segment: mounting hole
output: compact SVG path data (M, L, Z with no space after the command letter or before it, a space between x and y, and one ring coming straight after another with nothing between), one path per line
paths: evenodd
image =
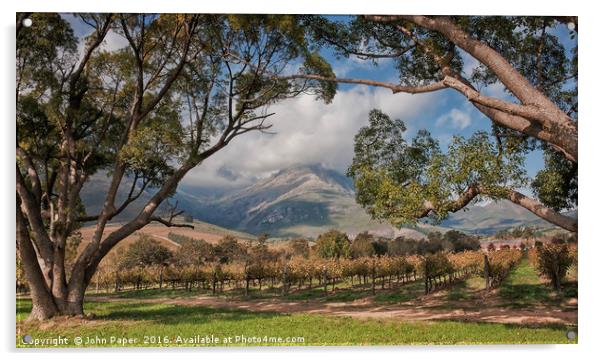
M575 24L573 22L569 22L567 25L569 30L573 31L575 28Z
M26 335L22 337L22 342L25 344L31 344L33 340L32 336L30 335Z
M32 23L32 19L28 18L26 18L22 20L22 22L23 26L27 27L31 27L33 22Z

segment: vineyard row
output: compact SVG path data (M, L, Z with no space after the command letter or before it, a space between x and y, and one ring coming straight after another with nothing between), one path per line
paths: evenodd
M330 285L334 291L336 283L345 283L351 286L358 285L371 286L373 294L378 286L382 289L395 287L405 283L424 280L425 294L473 275L485 277L488 288L497 287L519 261L523 254L519 249L504 249L491 252L471 251L456 253L439 253L422 256L390 257L366 257L355 259L342 259L296 258L286 261L220 264L214 263L197 266L180 266L176 265L141 267L117 270L99 270L94 278L92 286L98 289L121 291L127 288L144 289L157 286L161 288L165 287L193 289L195 287L209 289L214 293L223 292L224 289L244 289L247 294L251 286L262 288L268 284L272 287L279 286L283 295L295 290L308 289L315 287L323 287L326 292Z

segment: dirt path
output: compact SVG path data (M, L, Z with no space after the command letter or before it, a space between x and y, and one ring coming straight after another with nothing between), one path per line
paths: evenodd
M180 244L172 240L167 237L166 237L159 235L155 234L151 234L152 237L159 238L171 244L175 247L178 248L182 247L181 246Z
M449 302L439 295L435 294L409 302L398 304L377 304L371 296L351 302L290 301L278 299L248 300L227 299L208 296L175 299L171 298L141 299L130 299L106 297L96 297L90 299L100 301L131 301L190 306L203 306L217 308L230 308L243 309L251 311L264 311L284 313L295 313L320 314L338 316L346 316L360 319L371 318L404 320L408 321L423 320L447 320L537 325L548 324L577 324L577 309L570 309L543 307L524 309L517 309L501 307L495 302L484 299L480 302L470 301Z

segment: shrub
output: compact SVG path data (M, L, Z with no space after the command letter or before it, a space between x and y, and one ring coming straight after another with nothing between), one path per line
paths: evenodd
M374 237L367 232L363 232L359 234L354 240L351 245L351 254L353 258L357 258L371 256L375 254Z
M123 268L142 267L146 267L154 265L161 265L168 261L172 256L171 251L149 236L141 234L138 240L130 245L121 260L120 266Z
M552 243L541 246L537 251L537 268L540 274L548 278L556 290L560 291L562 281L566 275L569 268L574 261L573 257L569 251L569 247L565 244L558 244Z
M298 238L300 239L294 239L289 242L289 255L292 257L298 257L307 258L309 257L310 249L308 240L306 239Z

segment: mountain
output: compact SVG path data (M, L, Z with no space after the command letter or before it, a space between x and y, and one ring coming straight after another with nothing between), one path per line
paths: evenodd
M387 236L405 235L420 238L424 237L423 233L410 229L396 230L390 225L372 220L360 206L355 203L353 184L350 179L335 171L319 165L307 165L294 167L279 171L268 178L241 190L227 194L211 202L205 202L192 205L184 200L179 203L188 207L187 211L196 218L225 227L255 234L267 233L274 237L297 236L316 236L331 228L336 228L353 235L365 230L369 230L376 234Z
M498 230L527 225L545 229L554 227L553 225L543 220L524 208L518 206L507 200L500 200L498 201L490 201L474 204L466 208L455 213L441 223L442 226L459 230L470 233L493 234Z
M524 209L508 201L480 202L454 214L437 226L421 223L417 227L397 229L388 224L372 220L368 215L355 201L355 194L352 181L337 171L318 165L303 165L282 170L245 188L234 190L212 190L192 185L180 187L174 197L178 202L178 207L197 219L226 228L256 235L266 233L273 237L307 236L314 237L331 228L337 228L353 236L363 231L369 231L374 234L388 237L403 236L421 239L430 231L436 230L444 232L453 228L469 233L492 234L498 230L524 225L547 229L553 226ZM98 175L82 190L82 199L89 213L100 210L109 181L106 176ZM145 193L116 220L124 219L137 213L149 198L152 190ZM123 200L129 188L125 183L117 196Z
M84 185L80 194L84 206L88 215L96 215L100 213L106 197L112 179L104 172L101 172L92 176ZM146 191L144 191L137 200L133 202L120 214L114 218L114 221L121 221L130 219L136 215L143 207L146 202L151 198L151 194ZM118 190L115 203L118 207L127 198L132 182L126 178L122 183Z

